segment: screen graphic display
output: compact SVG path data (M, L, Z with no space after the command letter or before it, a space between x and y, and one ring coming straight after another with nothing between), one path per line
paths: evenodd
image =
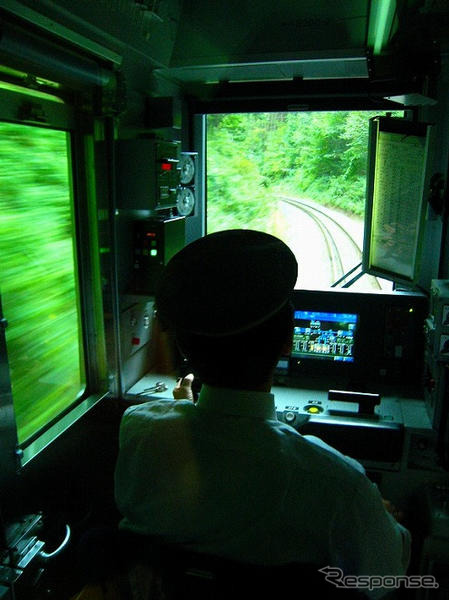
M354 362L354 340L358 322L358 315L350 313L326 312L302 310L295 310L294 315L294 324L293 347L291 356L297 358L308 358L332 361Z

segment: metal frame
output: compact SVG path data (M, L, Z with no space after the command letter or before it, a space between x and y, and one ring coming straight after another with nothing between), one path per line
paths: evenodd
M7 489L20 468L24 465L101 399L107 392L105 351L99 265L94 182L90 181L89 167L93 170L93 121L85 114L79 115L72 108L58 99L34 98L18 91L2 90L0 85L0 118L4 121L62 130L70 133L70 150L72 186L76 243L76 268L78 283L86 381L86 389L82 396L73 399L73 403L46 425L23 443L18 445L6 350L6 341L4 333L5 322L0 329L0 368L1 372L0 385L1 437L0 466L2 489ZM32 112L23 120L23 106L34 102L39 116L44 116L44 121L34 120Z
M2 500L9 483L15 478L19 467L17 449L17 433L14 415L13 404L5 335L5 330L7 326L7 322L3 314L0 294L0 501Z
M300 78L282 81L268 81L236 82L224 81L217 83L186 83L185 87L190 99L190 108L193 113L199 114L245 112L268 112L330 110L403 110L403 104L389 99L396 96L422 92L422 82L418 79L398 83L393 81L377 82L362 78L344 79L304 80Z

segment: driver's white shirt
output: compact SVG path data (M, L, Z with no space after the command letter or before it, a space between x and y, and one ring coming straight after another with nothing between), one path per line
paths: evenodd
M155 535L198 551L263 564L281 564L294 561L341 568L349 575L404 575L409 560L410 534L385 509L378 489L366 476L361 465L315 438L301 435L291 427L277 420L273 394L233 390L204 385L196 405L186 400L157 400L129 407L122 418L115 485L117 505L123 516L121 527L138 533Z

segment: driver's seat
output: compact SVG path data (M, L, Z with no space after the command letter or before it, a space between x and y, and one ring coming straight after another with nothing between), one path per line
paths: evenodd
M326 575L319 570L323 565L296 563L277 566L257 565L215 556L202 554L161 542L155 538L111 530L107 532L93 532L80 547L87 580L106 595L97 597L103 600L250 600L272 600L276 598L303 598L308 591L318 598L330 599L347 598L367 598L363 593L355 589L340 588L326 580ZM85 600L82 593L72 600Z

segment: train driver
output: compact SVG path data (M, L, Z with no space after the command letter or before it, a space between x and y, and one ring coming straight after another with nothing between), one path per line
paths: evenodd
M190 244L173 257L164 270L156 300L158 317L203 384L197 403L187 399L161 400L130 407L125 413L120 428L120 448L116 471L116 501L123 518L120 527L133 532L160 536L165 540L197 551L250 562L271 565L299 562L341 568L347 575L404 575L409 560L410 534L387 510L376 486L367 478L361 465L315 438L301 435L293 428L277 420L274 395L270 392L275 365L291 346L293 321L290 297L297 278L297 261L288 247L274 236L250 230L233 230L210 234Z

